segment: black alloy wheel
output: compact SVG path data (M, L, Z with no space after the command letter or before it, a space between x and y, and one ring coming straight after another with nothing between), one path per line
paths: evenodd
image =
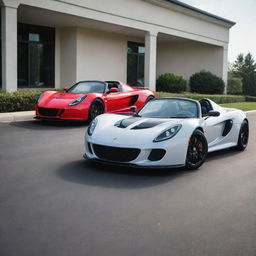
M186 167L189 169L196 169L200 167L204 162L208 153L208 144L203 132L199 130L195 130L190 139L187 152L186 163Z
M97 99L93 101L90 107L89 111L89 115L88 119L89 123L91 121L97 116L104 113L104 107L102 102L100 102L102 101Z
M246 119L242 122L239 134L237 146L236 148L241 151L245 150L245 149L247 146L249 138L249 124L247 120Z

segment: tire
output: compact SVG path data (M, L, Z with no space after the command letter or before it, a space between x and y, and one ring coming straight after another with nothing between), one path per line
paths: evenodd
M239 133L238 140L237 144L236 149L240 151L244 151L247 146L249 138L249 124L247 120L246 119L242 122Z
M191 136L189 142L186 159L186 168L191 169L198 169L204 162L207 156L208 152L208 145L207 141L203 132L199 130L195 130Z
M88 121L90 122L97 116L104 113L104 106L101 100L97 99L95 99L91 104L89 111L88 117Z

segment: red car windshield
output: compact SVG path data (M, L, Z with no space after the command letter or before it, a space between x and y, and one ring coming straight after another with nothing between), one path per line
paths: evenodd
M94 81L83 81L85 82L80 82L74 85L69 89L68 88L67 93L76 93L80 94L91 93L104 93L105 91L106 84L102 82Z

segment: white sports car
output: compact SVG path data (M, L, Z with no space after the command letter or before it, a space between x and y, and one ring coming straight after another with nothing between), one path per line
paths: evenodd
M185 166L192 169L200 167L206 159L207 153L227 148L233 147L239 150L244 150L247 146L249 135L249 125L246 116L242 111L235 109L221 107L209 99L204 99L197 101L191 99L179 98L162 98L151 100L138 112L132 116L128 116L117 114L103 114L95 118L90 125L85 136L85 152L84 157L88 159L115 164L127 165L139 167L180 167Z

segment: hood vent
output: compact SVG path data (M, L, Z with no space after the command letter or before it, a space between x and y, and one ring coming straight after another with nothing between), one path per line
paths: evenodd
M133 130L140 129L144 129L151 128L158 125L163 123L167 121L162 120L150 119L146 119L144 122L140 123L132 128ZM122 128L126 128L136 122L141 121L141 118L139 117L130 117L119 121L116 123L115 124L116 127Z
M115 122L115 126L121 128L125 128L136 122L142 120L138 117L128 117L130 118L123 119L121 120L116 123Z
M133 129L144 129L151 128L158 125L163 123L167 121L159 120L148 120L146 121L141 123L132 128Z

